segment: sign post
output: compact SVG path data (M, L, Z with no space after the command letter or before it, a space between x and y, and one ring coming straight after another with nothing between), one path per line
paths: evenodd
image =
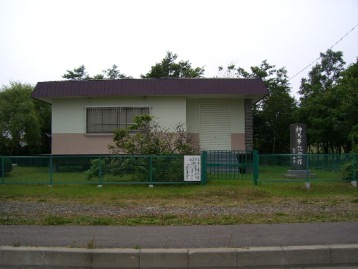
M184 157L184 181L195 182L200 182L201 180L201 156L187 155L185 156Z

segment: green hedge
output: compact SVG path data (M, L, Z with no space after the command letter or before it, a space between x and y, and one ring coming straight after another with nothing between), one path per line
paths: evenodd
M10 159L6 157L2 156L0 156L0 176L4 176L2 175L8 173L12 171L12 163ZM2 170L3 169L4 166L4 174Z
M356 161L354 167L353 166L353 162L350 162L343 165L342 170L342 179L348 181L358 180L358 161ZM353 172L355 169L355 177L353 176Z

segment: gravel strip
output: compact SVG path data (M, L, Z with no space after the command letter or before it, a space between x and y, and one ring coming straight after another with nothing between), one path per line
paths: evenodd
M172 206L150 206L146 207L140 206L130 206L122 207L118 206L96 205L70 204L56 204L45 202L28 202L6 201L0 203L0 215L11 215L33 217L41 215L74 216L84 215L91 216L111 216L115 217L136 216L165 215L200 216L218 216L248 214L268 214L277 213L290 214L306 212L315 213L326 212L337 213L358 211L358 203L343 202L335 205L315 204L307 204L300 202L292 201L279 204L262 205L252 204L248 204L237 206L215 206L209 205L188 207Z

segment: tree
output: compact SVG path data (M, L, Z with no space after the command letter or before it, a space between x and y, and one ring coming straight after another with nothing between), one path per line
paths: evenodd
M135 155L130 158L103 158L100 164L98 159L91 161L91 167L86 173L88 179L98 178L100 166L102 173L111 176L126 176L131 175L144 180L149 173L150 166L153 166L153 176L158 180L183 178L183 158L166 158L160 157L152 159L152 164L148 164L148 155L175 155L173 154L188 155L199 154L200 152L198 141L186 131L183 124L177 124L174 131L170 131L162 127L154 120L153 116L147 115L139 115L134 118L134 123L130 126L124 129L118 129L115 133L113 140L115 144L109 146L113 154L126 154Z
M332 87L331 91L335 96L334 101L337 107L333 116L339 119L337 128L343 136L341 144L345 152L352 152L350 151L358 152L358 83L358 62L348 65L347 69L341 72L341 77L338 81L336 86Z
M113 153L140 154L148 155L157 154L185 154L189 155L194 154L198 154L200 151L198 143L190 134L186 132L183 124L177 124L174 131L172 132L160 126L158 122L154 120L153 116L147 115L139 115L134 118L134 124L125 129L119 129L115 131L113 142L114 140L114 145L109 146Z
M343 55L341 51L335 52L328 49L326 53L320 53L320 62L315 65L309 73L307 78L302 79L299 93L301 93L299 115L300 121L307 125L308 145L314 145L319 153L322 148L324 153L334 152L336 149L340 152L346 138L342 123L342 115L339 108L339 104L342 100L342 96L338 95L337 87L344 67Z
M42 154L51 154L51 135L52 131L51 128L52 116L51 109L51 105L48 104L40 101L39 100L31 99L34 103L40 125L40 133L41 137L40 140L41 141L39 150L38 151Z
M340 77L341 73L344 69L343 53L340 51L335 52L329 49L326 53L320 53L321 62L316 64L309 73L308 78L302 78L299 92L302 96L301 101L315 95L325 92L329 88L335 85Z
M176 62L178 55L172 52L168 51L165 57L161 61L160 63L156 63L147 74L140 76L143 78L197 78L202 77L205 71L204 67L199 67L193 68L189 61L182 61Z
M28 84L24 84L17 82L11 82L9 86L3 86L0 93L0 133L1 137L0 141L1 145L0 150L1 150L0 154L7 155L18 155L29 154L48 153L48 150L44 150L47 152L41 152L44 148L48 147L50 138L49 134L50 118L50 107L44 103L40 103L30 98L33 87Z
M63 78L71 80L95 80L114 79L118 79L131 78L129 75L129 77L124 74L120 73L121 72L117 69L118 67L115 63L112 67L102 71L103 74L98 74L92 77L87 74L85 70L85 66L83 65L77 68L74 68L73 71L69 70L62 76Z
M126 74L121 74L119 70L118 69L117 70L118 66L114 64L112 67L105 70L103 70L104 75L105 73L105 78L108 79L119 79L132 78L125 75Z
M69 70L67 70L67 74L66 72L62 77L66 79L73 80L86 80L90 79L90 78L86 72L85 70L85 66L83 65L82 65L77 68L74 68L73 71Z
M230 64L227 68L219 67L219 72L227 77L258 78L262 80L270 93L254 106L253 117L254 148L259 150L264 153L288 153L290 146L290 139L289 126L296 121L295 113L297 108L296 101L290 94L290 86L288 79L287 72L285 68L276 69L274 65L270 65L265 59L260 66L252 66L249 71L239 67L234 64Z

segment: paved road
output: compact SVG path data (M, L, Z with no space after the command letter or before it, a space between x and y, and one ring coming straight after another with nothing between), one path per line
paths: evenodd
M299 246L345 244L358 244L358 222L344 222L342 223L312 223L290 224L264 224L209 226L114 226L9 226L0 226L0 246L39 246L85 247L93 243L95 247L102 248L213 248L226 247L281 246Z

